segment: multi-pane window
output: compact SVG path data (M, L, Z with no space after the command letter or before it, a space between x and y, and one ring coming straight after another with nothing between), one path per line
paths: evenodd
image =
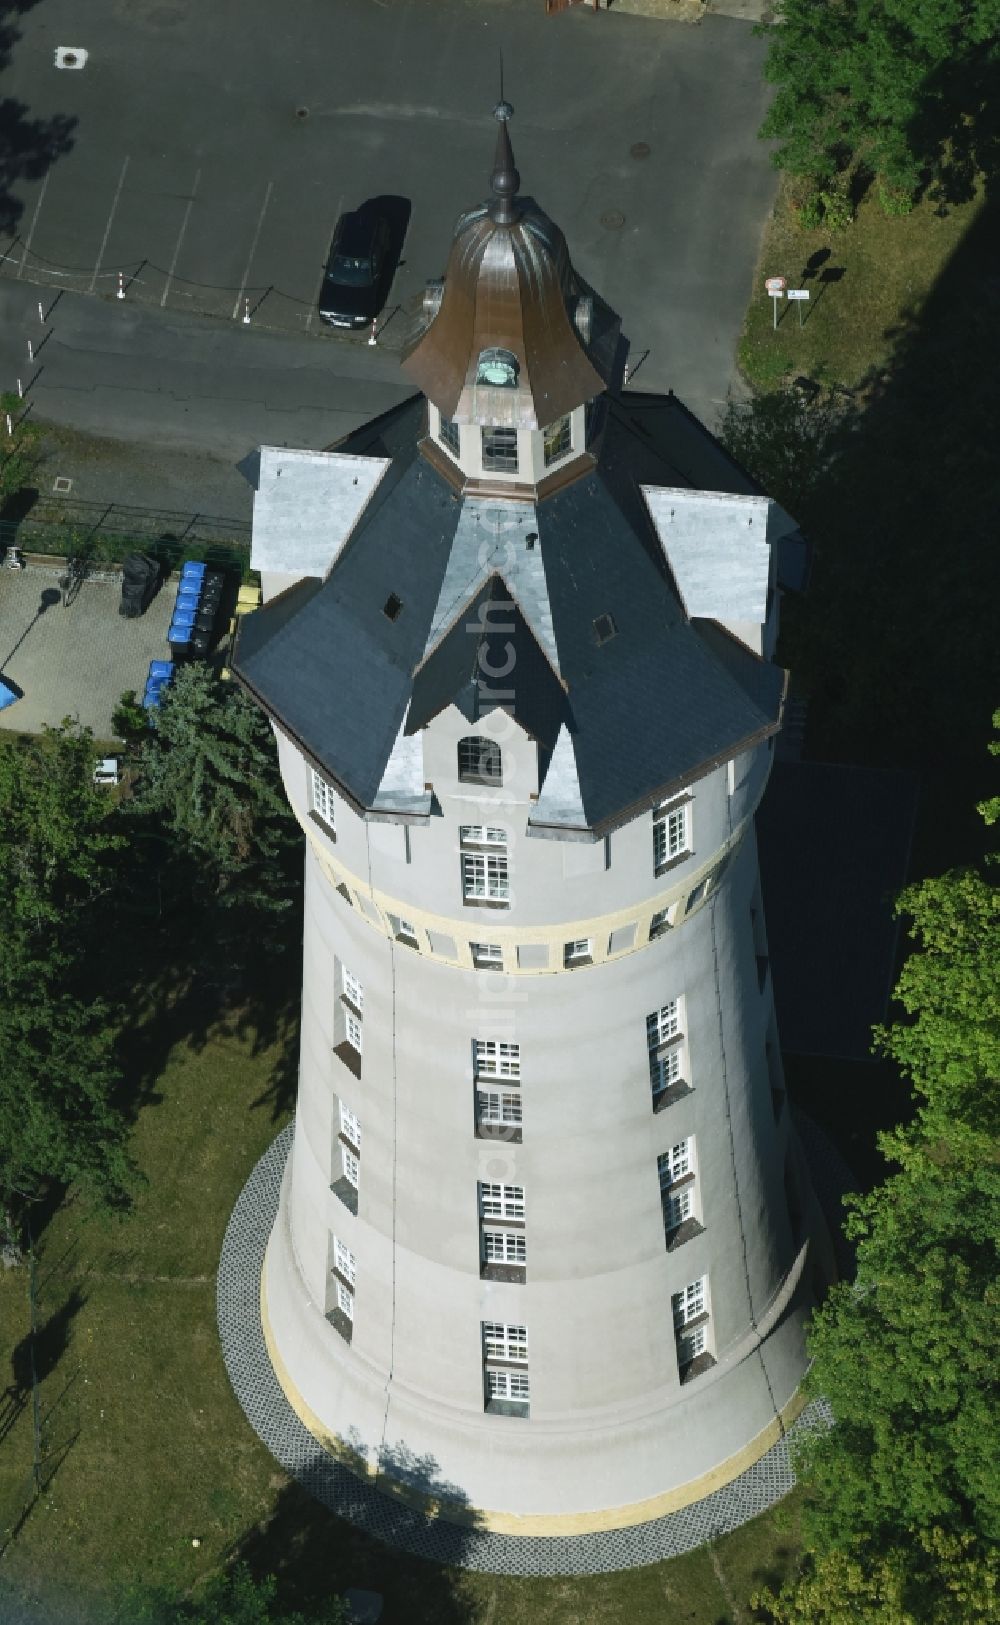
M520 1094L514 1092L477 1090L477 1109L479 1121L483 1126L520 1126L522 1122L522 1107Z
M568 967L576 964L587 963L592 959L593 941L589 939L575 939L564 944L564 965Z
M359 1119L341 1100L339 1109L341 1130L342 1135L356 1151L360 1153L361 1139L361 1131Z
M502 970L503 966L503 955L501 945L477 942L471 942L469 946L475 968Z
M350 1184L357 1189L360 1181L360 1163L356 1152L347 1145L342 1143L341 1150L343 1173Z
M679 1001L674 999L646 1017L648 1047L653 1050L675 1038L680 1034L680 1016Z
M440 419L439 436L442 443L458 458L460 452L460 427L456 421L442 417Z
M524 1187L519 1185L491 1182L480 1182L479 1189L481 1218L488 1219L525 1220L525 1200Z
M473 1045L476 1077L491 1077L513 1079L520 1079L520 1044L491 1040L475 1040Z
M567 415L547 426L543 431L544 462L547 467L571 450L571 418Z
M462 825L460 831L463 896L466 901L484 901L509 903L510 893L508 858L506 849L507 837L504 829L481 825Z
M356 1262L355 1255L336 1235L334 1239L335 1261L335 1268L351 1288L355 1287L356 1279Z
M707 1277L703 1276L689 1284L681 1291L672 1295L672 1310L675 1329L680 1329L688 1325L693 1320L705 1313L707 1309Z
M681 1081L681 1055L679 1049L672 1049L659 1056L650 1056L650 1070L653 1095L655 1100L674 1084Z
M484 1321L482 1327L484 1350L487 1359L498 1359L526 1363L528 1356L526 1326Z
M685 1185L675 1192L666 1192L663 1209L665 1226L668 1232L675 1230L694 1215L694 1194L692 1185Z
M363 1047L363 1031L362 1022L352 1010L345 1009L345 1034L348 1043L361 1055Z
M419 947L419 940L416 929L413 923L401 917L390 916L390 920L393 927L393 933L396 938L410 946Z
M681 1367L686 1366L707 1350L707 1327L704 1322L696 1326L681 1331L677 1337L677 1348L678 1362Z
M487 1395L488 1399L510 1400L526 1404L530 1398L529 1376L527 1372L494 1369L488 1368L486 1373Z
M311 807L331 830L335 830L335 810L334 795L331 785L313 768L311 774Z
M458 778L462 782L499 786L502 782L502 759L500 747L492 740L478 736L466 736L458 742Z
M481 429L482 445L482 466L485 471L496 471L510 473L518 473L518 461L517 429L499 426L488 426Z
M342 970L342 987L344 996L353 1004L359 1013L363 1013L364 1001L364 989L357 977L343 965Z
M673 923L674 906L656 911L652 916L650 922L650 939L654 938L662 934L671 927Z
M688 1175L693 1169L694 1141L690 1136L670 1147L668 1151L658 1156L657 1161L660 1185L662 1190Z
M653 813L654 866L657 871L690 850L690 831L691 827L690 804L686 801L661 804Z
M336 1284L338 1308L352 1323L354 1318L354 1291L337 1278Z
M488 1262L515 1265L526 1265L526 1238L523 1231L499 1231L483 1230L483 1257Z

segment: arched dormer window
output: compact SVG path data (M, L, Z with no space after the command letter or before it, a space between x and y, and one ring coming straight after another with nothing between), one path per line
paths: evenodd
M492 740L479 736L467 736L458 742L458 776L460 782L496 786L502 785L502 759L499 745Z
M519 368L519 364L515 355L509 350L497 347L490 347L481 352L478 359L476 374L476 385L512 388L517 387Z

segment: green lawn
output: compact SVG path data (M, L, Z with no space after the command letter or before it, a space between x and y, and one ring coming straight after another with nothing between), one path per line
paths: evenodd
M387 1625L583 1625L637 1625L666 1617L696 1625L746 1620L746 1596L763 1577L780 1574L796 1551L796 1497L708 1551L631 1573L581 1580L523 1581L449 1573L387 1550L327 1513L288 1480L252 1433L229 1388L216 1336L214 1272L229 1211L248 1173L285 1118L274 1102L285 1097L295 1031L283 1031L264 1044L253 1029L208 1023L182 990L171 1015L154 1017L134 1036L129 1061L144 1102L138 1111L134 1147L148 1181L126 1221L96 1220L72 1202L56 1213L38 1241L39 1363L46 1488L36 1500L31 1493L32 1424L30 1403L16 1416L0 1451L0 1524L15 1532L5 1548L0 1586L57 1609L66 1625L102 1619L107 1599L127 1582L194 1584L241 1553L257 1572L277 1572L286 1597L300 1605L353 1583L385 1592ZM27 1269L6 1272L0 1280L0 1323L11 1350L24 1339L29 1318Z

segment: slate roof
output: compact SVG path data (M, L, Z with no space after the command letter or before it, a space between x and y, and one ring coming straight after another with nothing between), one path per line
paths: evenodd
M501 703L542 746L544 771L563 726L572 746L579 788L574 825L602 831L779 726L785 675L711 622L687 619L638 488L641 483L688 483L662 446L654 447L619 403L611 405L597 469L535 504L530 604L518 602L517 569L493 565L485 583L477 570L466 599L443 591L462 526L468 528L468 508L416 449L425 429L424 402L417 396L339 444L342 452L395 457L325 580L298 584L243 621L232 668L263 705L354 803L371 808L401 727L410 735L453 702L470 720ZM510 682L480 683L482 649L488 669L499 670L507 642L513 642L517 659ZM713 441L712 488L722 489L728 460ZM551 642L541 627L539 560L551 618ZM609 614L617 630L600 643L594 621ZM395 620L383 611L391 593L403 603ZM521 516L513 545L529 547ZM438 608L444 600L457 606L443 625ZM511 632L490 631L501 613Z

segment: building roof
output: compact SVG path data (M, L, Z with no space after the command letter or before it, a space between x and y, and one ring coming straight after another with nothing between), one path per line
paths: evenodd
M532 825L601 831L779 726L785 675L710 621L687 617L640 491L663 453L651 455L623 407L610 413L595 470L537 504L511 504L511 530L493 532L487 501L461 499L416 449L425 428L425 405L417 396L342 443L342 453L353 457L392 444L396 454L327 576L300 583L242 621L233 670L325 773L358 805L373 808L401 733L412 735L451 703L471 720L500 705L541 745L544 781ZM486 548L480 559L471 539L485 529ZM505 673L508 643L515 650L513 669ZM397 792L396 809L417 812ZM715 471L722 479L727 467L722 452ZM390 596L401 606L390 619Z

